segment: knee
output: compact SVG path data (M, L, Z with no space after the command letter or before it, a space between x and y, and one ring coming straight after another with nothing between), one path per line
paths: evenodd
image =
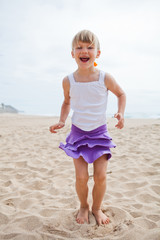
M106 174L94 174L94 182L98 184L102 184L106 183Z
M87 184L88 180L89 180L89 176L87 175L82 175L84 174L80 175L77 175L76 178L76 182L78 182L80 184Z

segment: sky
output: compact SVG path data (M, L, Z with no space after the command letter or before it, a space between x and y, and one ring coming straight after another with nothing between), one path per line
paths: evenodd
M134 93L138 92L139 99L135 99L138 104L141 100L140 91L155 93L157 97L160 91L160 0L154 0L87 0L13 0L0 0L0 102L11 105L27 113L38 114L58 114L59 109L63 100L62 81L65 76L76 70L77 66L74 60L71 56L71 43L72 39L77 32L84 29L88 29L94 32L99 39L101 47L101 56L97 60L98 68L110 73L122 87L129 96L128 98L132 106L134 101Z

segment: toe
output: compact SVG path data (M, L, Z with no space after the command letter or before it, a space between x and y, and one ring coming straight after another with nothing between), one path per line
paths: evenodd
M81 221L78 217L77 220L76 220L79 225L81 222Z
M78 222L76 223L80 224L84 224L84 220L79 218L75 220Z
M106 223L108 224L110 222L109 218L107 218Z
M108 224L109 222L109 218L108 218L104 220L103 223L104 224Z

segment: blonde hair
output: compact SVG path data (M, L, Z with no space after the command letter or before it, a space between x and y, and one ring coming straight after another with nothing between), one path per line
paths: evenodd
M98 39L96 35L95 34L88 30L83 30L79 32L74 36L74 37L72 41L72 50L74 47L79 41L87 43L93 44L98 48L96 49L100 50L100 44Z

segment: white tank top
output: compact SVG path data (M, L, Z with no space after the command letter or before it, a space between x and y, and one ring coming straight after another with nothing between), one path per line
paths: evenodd
M99 127L105 124L106 124L106 114L107 104L108 92L104 82L105 77L105 73L106 72L100 71L99 75L99 79L98 81L86 82L77 82L75 81L73 73L68 76L70 83L70 94L71 108L73 111L72 120L72 124L85 131L90 131Z

